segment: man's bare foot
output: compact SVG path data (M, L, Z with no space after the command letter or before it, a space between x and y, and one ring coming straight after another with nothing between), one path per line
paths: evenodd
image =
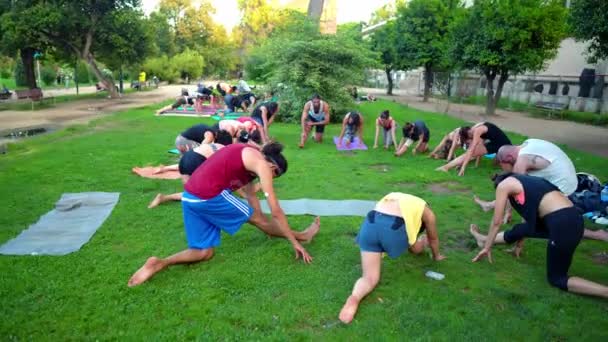
M349 324L353 319L357 311L359 303L359 300L355 297L351 295L347 300L340 312L339 317L340 321L341 321L346 324Z
M164 196L160 193L158 193L155 197L150 203L148 206L149 209L156 207L161 204L162 196Z
M481 207L484 212L487 212L493 209L494 207L494 203L492 202L485 201L481 200L478 196L474 195L474 201Z
M448 170L443 166L436 168L435 171L439 171L448 172Z
M305 239L301 242L310 242L319 231L320 229L320 217L317 216L308 228L302 232Z
M479 232L479 228L474 224L471 224L470 227L470 232L476 240L478 247L483 248L484 246L486 237Z
M304 145L305 144L301 143L297 146L301 149L305 148L304 147Z
M138 271L133 274L128 283L128 287L133 287L139 285L143 283L149 279L156 273L160 271L163 267L162 260L156 257L150 257L142 267Z

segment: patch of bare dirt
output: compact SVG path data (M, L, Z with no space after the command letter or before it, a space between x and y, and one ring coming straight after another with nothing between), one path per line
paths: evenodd
M592 255L592 260L595 264L599 264L603 265L608 264L608 252L600 252Z
M467 253L476 250L478 247L474 238L470 234L469 232L463 229L461 230L452 230L442 233L440 239L441 237L442 248L449 250L463 252Z
M427 185L427 189L435 194L444 194L465 193L470 193L470 189L462 186L460 183L453 181L446 181L448 182L431 183Z
M390 168L388 164L373 164L369 166L370 168L371 169L380 172L386 172L390 171Z

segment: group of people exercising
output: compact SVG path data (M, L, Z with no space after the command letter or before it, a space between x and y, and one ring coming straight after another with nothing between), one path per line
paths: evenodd
M167 258L150 257L128 282L129 287L139 285L169 266L210 260L220 243L220 231L235 234L246 221L268 235L286 238L292 245L296 257L309 264L314 259L300 243L311 241L321 229L318 216L304 230L292 230L274 192L273 180L288 172L288 163L282 152L284 146L269 139L268 129L279 106L271 102L258 105L250 116L233 120L224 120L214 127L195 125L176 137L176 147L183 154L178 167L184 183L184 193L169 195L171 200L181 200L188 248ZM513 252L519 257L525 238L547 238L547 278L550 284L563 290L608 298L608 287L568 274L574 252L583 236L608 240L604 234L586 233L581 214L567 197L576 190L577 179L574 166L566 154L557 146L544 140L529 139L516 147L501 129L487 121L470 126L460 127L447 134L430 154L432 158L445 158L449 163L437 169L446 172L457 167L461 177L471 159L495 153L495 159L504 172L494 177L495 200L490 202L474 199L485 210L495 210L487 236L482 234L474 223L469 229L481 250L473 259L474 263L486 258L491 262L493 244L515 244ZM383 253L394 259L407 251L418 254L429 248L435 261L446 259L440 252L436 215L425 200L409 194L393 192L384 196L365 217L356 240L360 248L362 273L339 313L339 319L346 324L352 321L362 299L374 289L379 281ZM407 122L403 128L404 137L398 145L395 138L396 122L385 110L376 120L375 147L377 147L379 132L383 132L384 148L395 147L395 155L402 156L415 141L419 143L412 149L414 154L428 151L430 131L423 121ZM317 95L304 105L301 119L302 131L299 147L303 148L309 134L315 128L315 140L321 143L325 125L329 124L330 106ZM349 112L343 119L340 140L351 144L356 137L362 140L363 117L358 112ZM515 209L525 221L504 232L499 232L501 225L510 219L510 209ZM272 215L266 217L262 212L256 191L261 191L268 203ZM455 151L458 146L467 151L455 158ZM163 201L157 197L152 204L157 205ZM233 196L237 191L245 201Z

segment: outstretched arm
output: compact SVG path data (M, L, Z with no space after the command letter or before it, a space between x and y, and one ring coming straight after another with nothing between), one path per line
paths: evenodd
M427 234L428 241L433 255L433 260L439 261L445 259L445 256L441 255L439 248L439 241L436 223L436 216L428 206L425 206L423 213L422 219L425 225Z
M483 259L486 255L490 263L492 262L491 250L496 237L503 222L504 213L507 203L508 197L513 179L507 179L499 184L496 190L496 198L493 217L490 229L486 238L484 247L473 260L474 262Z
M266 197L271 213L272 220L279 228L283 234L291 243L296 253L296 257L302 256L304 262L308 263L312 262L312 258L308 253L296 239L291 230L285 215L274 192L273 185L273 176L272 171L261 152L253 149L245 149L243 152L243 160L245 168L250 171L255 173L259 178L262 191ZM250 190L246 190L248 201L256 201L255 192Z
M441 149L446 142L448 138L449 134L446 134L441 141L435 148L432 152L431 151L430 157L434 157L437 152Z
M487 131L487 128L484 126L479 126L474 129L474 135L473 140L466 153L462 162L459 173L460 176L464 175L464 172L468 163L473 157L475 151L478 145L482 143L481 135Z
M339 136L338 143L340 147L342 144L342 140L344 136L348 120L350 113L348 113L344 118L342 124L341 132Z
M358 128L358 134L360 142L363 143L363 135L364 121L363 116L360 115L360 124Z
M377 148L378 138L380 129L380 125L378 123L378 119L376 119L376 128L375 133L374 144L373 148Z

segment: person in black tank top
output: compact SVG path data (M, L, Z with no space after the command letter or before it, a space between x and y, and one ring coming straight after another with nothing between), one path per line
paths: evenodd
M272 101L262 103L255 108L251 114L251 118L259 124L261 128L260 132L262 137L262 141L265 142L269 141L268 130L274 119L279 110L279 103Z
M575 250L583 236L583 218L567 197L555 186L543 178L511 173L506 173L495 177L496 195L496 204L492 224L487 236L480 233L476 225L472 224L470 230L477 243L482 249L472 261L479 261L486 257L492 262L491 249L494 244L508 244L517 243L514 252L518 258L525 237L547 239L546 269L548 282L553 286L566 291L608 298L608 287L577 277L570 277L568 273ZM498 233L502 222L507 200L516 211L521 215L525 222L514 226L503 233Z
M436 169L438 171L442 171L446 172L453 168L458 167L460 168L458 175L463 176L467 166L470 161L479 157L490 154L495 154L502 145L511 145L510 141L503 131L493 124L488 122L475 124L470 130L465 131L461 130L461 141L466 141L470 139L472 141L465 154L462 155L443 166Z

